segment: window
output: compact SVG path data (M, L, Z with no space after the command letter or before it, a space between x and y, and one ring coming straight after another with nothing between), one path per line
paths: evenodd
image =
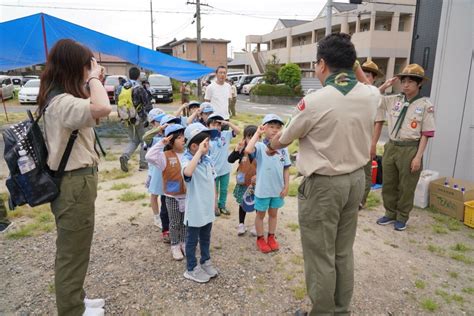
M184 44L182 44L182 53L185 53L186 51L186 45Z
M6 80L5 78L5 83L8 85L12 84L11 83L11 79L7 78Z
M213 45L212 48L212 54L215 55L216 53L215 45Z

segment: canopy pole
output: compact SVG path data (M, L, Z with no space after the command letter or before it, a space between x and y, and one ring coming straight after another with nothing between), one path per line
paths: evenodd
M48 50L46 34L44 19L44 15L42 12L41 15L42 31L43 37L43 41L45 52L45 56L47 60L48 57Z

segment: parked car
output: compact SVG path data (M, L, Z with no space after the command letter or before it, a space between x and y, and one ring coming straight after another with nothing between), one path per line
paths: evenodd
M150 91L153 97L156 102L173 102L173 90L171 80L169 77L157 74L153 74L148 76L148 81L150 85Z
M20 104L32 103L36 105L40 87L40 79L29 79L26 84L20 89L18 97Z
M22 82L23 78L22 76L11 76L11 79L13 84L15 88L20 88L22 86Z
M2 75L1 77L0 75L0 88L2 92L3 99L8 99L13 98L14 85L10 77Z
M115 103L117 97L116 97L115 93L116 89L119 85L119 78L124 78L122 79L128 80L127 76L123 75L109 75L105 77L104 86L107 93L109 100L111 103Z
M242 91L240 91L244 94L249 95L252 88L256 85L264 82L263 76L259 77L257 77L253 78L251 82L247 84L242 87Z
M240 79L236 84L237 93L241 93L241 91L244 85L249 83L256 77L261 77L261 75L243 75Z
M22 78L22 84L20 85L25 85L29 80L34 79L39 79L41 78L37 75L24 75Z

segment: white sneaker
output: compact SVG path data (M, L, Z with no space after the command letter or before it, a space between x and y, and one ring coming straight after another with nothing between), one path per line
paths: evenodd
M84 311L83 316L104 316L104 309L102 308L94 308L86 307L85 312Z
M242 223L241 222L238 226L237 232L239 237L240 236L241 236L245 234L247 230L244 224Z
M180 245L181 251L183 254L183 256L186 256L186 247L184 242L181 242Z
M172 255L174 260L175 260L179 261L184 259L184 258L183 254L181 250L181 246L179 244L177 245L172 245L171 248Z
M154 216L154 225L156 226L160 229L162 229L162 225L160 216L159 215L159 214L155 215Z
M251 235L255 237L257 236L257 234L255 226L253 226L250 231Z
M199 264L193 269L195 270L191 271L185 271L184 276L187 279L192 280L199 283L205 283L209 281L211 279L210 278L209 274L206 273Z
M86 308L88 307L91 308L103 308L105 305L105 300L103 299L89 299L85 298L84 301Z
M201 263L201 268L212 278L216 277L218 274L218 270L212 265L211 260L207 260L207 261L202 264Z

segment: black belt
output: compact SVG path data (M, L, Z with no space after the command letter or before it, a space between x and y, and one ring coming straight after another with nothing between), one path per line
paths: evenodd
M390 140L389 142L396 146L406 147L417 146L419 145L419 140L411 141L400 141Z

